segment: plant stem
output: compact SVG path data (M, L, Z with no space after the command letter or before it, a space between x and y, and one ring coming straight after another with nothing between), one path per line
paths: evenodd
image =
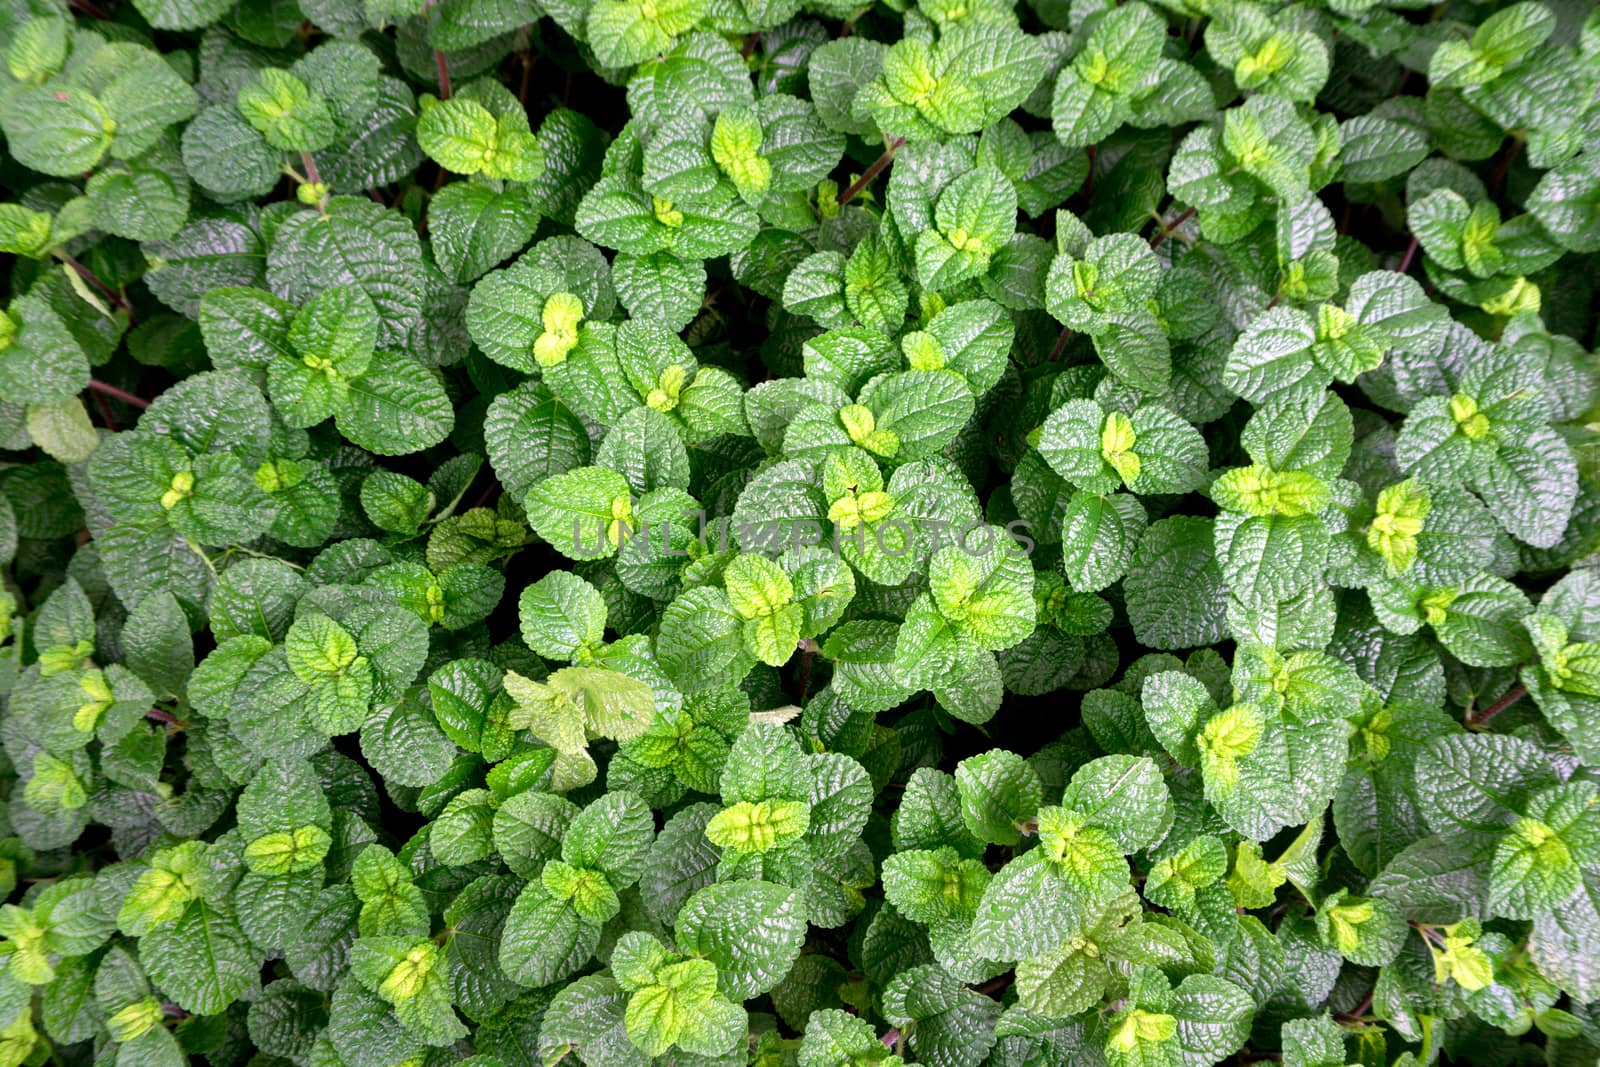
M88 385L91 390L108 397L116 399L141 410L149 408L150 402L136 395L99 380L91 378Z
M321 185L321 179L319 170L310 152L303 150L300 154L305 171L305 175L308 182L315 185ZM319 198L317 206L319 211L325 216L327 212L328 195L325 189L323 193Z
M444 52L435 48L433 52L440 92L440 100L451 100L452 92L448 63Z
M1414 929L1428 942L1442 948L1444 944L1444 937L1433 926L1414 920L1407 920L1409 926Z
M1074 335L1070 327L1063 327L1047 357L1047 362L1055 362L1059 360L1069 339Z
M118 432L119 428L106 396L102 393L92 390L96 406L104 421L107 429L114 433Z
M898 1043L901 1035L899 1028L892 1028L881 1037L881 1043L888 1049L893 1050Z
M1494 717L1520 700L1527 694L1527 688L1519 683L1501 698L1478 714L1471 716L1468 720L1468 724L1479 728Z
M1522 146L1525 139L1525 135L1519 134L1512 138L1511 143L1505 151L1490 180L1488 190L1491 197L1496 196L1507 175L1511 165Z
M182 727L182 721L166 710L156 707L150 707L145 713L145 718L169 726Z
M1342 1021L1354 1022L1362 1018L1370 1008L1373 1002L1375 989L1368 992L1362 1001L1353 1009L1349 1012L1341 1014L1338 1018Z
M802 654L799 669L798 696L796 703L803 707L809 690L814 657L817 649L816 643L808 638L802 638L799 645Z
M1408 272L1412 262L1419 247L1419 241L1417 237L1413 236L1410 240L1396 271L1403 274Z
M185 545L200 559L214 578L217 576L218 572L216 566L200 545L188 538L184 538Z
M987 996L992 996L1002 991L1010 985L1013 979L1013 972L1009 971L973 988L977 993Z
M535 64L536 56L531 50L522 53L521 62L521 75L518 96L519 102L526 108L528 94L530 86L531 72Z
M442 51L434 48L433 53L440 90L440 99L449 100L452 95L447 59ZM438 4L439 0L425 0L418 15L426 17L430 10Z
M488 484L470 505L469 510L489 507L495 496L501 489L498 479L491 474Z
M1157 248L1176 232L1181 225L1195 215L1197 209L1192 206L1187 208L1169 222L1165 223L1151 240L1149 245L1153 249Z
M60 249L55 249L52 254L74 271L82 278L101 292L114 306L126 309L128 304L124 296L102 280L92 271L75 258Z
M866 169L839 197L838 206L842 208L869 184L892 162L896 152L905 142L905 137L897 137L889 143L883 154Z

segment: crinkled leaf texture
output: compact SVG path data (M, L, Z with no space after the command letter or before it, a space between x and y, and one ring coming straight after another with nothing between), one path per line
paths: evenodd
M891 0L40 0L0 11L0 1067L271 1067L1208 1067L1281 1061L1284 1067L1581 1067L1600 1056L1600 12L1572 0L1425 4L1424 0Z

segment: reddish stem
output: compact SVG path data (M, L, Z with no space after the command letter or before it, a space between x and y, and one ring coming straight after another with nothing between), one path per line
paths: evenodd
M1480 726L1517 702L1527 695L1527 688L1519 683L1500 699L1469 719L1469 723L1474 726Z
M886 1047L893 1050L900 1040L901 1035L899 1028L892 1028L883 1035L880 1042Z
M865 172L845 190L838 199L838 206L842 208L869 184L892 162L896 152L905 142L905 137L898 137L890 142L883 154L868 167Z
M320 172L310 152L302 151L301 156L302 162L306 172L305 176L308 183L320 186L321 182ZM326 216L329 198L325 188L317 204L317 209Z
M119 427L115 419L108 400L104 394L92 391L96 406L102 417L107 429L114 433L118 431Z
M1169 222L1165 223L1151 240L1150 245L1152 249L1157 248L1176 232L1179 227L1196 213L1196 207L1192 206L1187 208Z
M1074 335L1070 327L1063 327L1047 357L1047 362L1054 362L1059 361L1069 339Z
M447 58L442 50L434 49L434 57L440 91L440 100L451 100L452 90Z
M88 384L91 390L125 403L131 406L142 410L150 407L150 402L136 395L99 380L91 378Z
M1011 984L1013 977L1012 972L1007 972L973 988L977 992L986 996L991 996L1002 991Z
M166 710L156 707L151 707L145 713L145 717L149 720L171 726L181 725L181 720Z
M813 661L818 646L812 639L802 638L799 644L802 655L799 669L798 692L797 704L803 707L809 690L813 666Z
M451 98L452 93L447 61L442 51L435 49L433 54L440 88L440 98L445 101ZM425 17L441 0L425 0L419 14Z
M1403 274L1408 272L1419 246L1419 241L1417 237L1413 236L1410 240L1396 271Z
M1340 1021L1354 1022L1362 1018L1370 1008L1373 1002L1375 989L1368 992L1362 1001L1352 1010L1339 1016Z
M97 289L116 306L122 308L128 307L125 297L102 280L92 271L72 256L58 250L55 254L68 266Z

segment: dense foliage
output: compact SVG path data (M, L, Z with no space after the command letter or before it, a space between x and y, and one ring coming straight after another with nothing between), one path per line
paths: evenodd
M70 0L6 0L0 7L0 248L7 266L0 358L0 1065L90 1065L760 1067L1193 1067L1272 1060L1289 1067L1594 1065L1600 1040L1600 385L1594 352L1600 254L1600 13L1587 1L879 0Z

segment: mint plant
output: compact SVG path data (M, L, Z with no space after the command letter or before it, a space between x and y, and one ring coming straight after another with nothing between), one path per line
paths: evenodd
M1595 1064L1600 1052L1600 13L1576 1L1260 0L556 0L28 0L0 9L0 1066L435 1067L1137 1067Z

